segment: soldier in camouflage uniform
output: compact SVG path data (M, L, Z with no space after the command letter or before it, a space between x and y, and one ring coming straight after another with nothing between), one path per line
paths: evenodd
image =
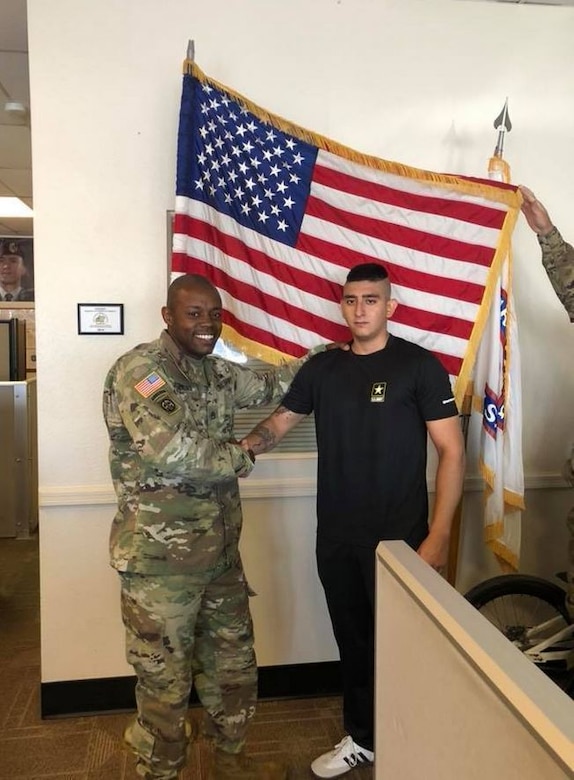
M8 238L0 241L0 301L11 302L34 301L34 289L24 286L28 274L21 243L15 240Z
M559 231L553 224L545 208L527 187L519 187L524 197L522 210L530 227L537 235L542 251L542 261L555 292L567 311L571 322L574 322L574 247L564 241ZM567 522L571 536L569 544L569 562L567 603L570 614L574 617L574 506L568 515ZM574 486L574 449L565 467L565 476Z
M234 410L279 401L304 359L259 372L210 355L221 332L221 299L216 289L203 276L185 275L172 282L162 315L167 327L156 341L138 346L118 359L106 377L103 405L110 441L110 467L119 503L110 538L111 564L120 572L122 616L126 628L127 658L137 674L137 717L126 730L125 738L137 756L137 770L143 778L173 779L184 762L191 729L185 720L192 681L208 716L216 747L213 777L217 780L274 780L288 776L280 763L256 763L243 754L247 725L255 710L257 675L247 586L238 549L242 518L237 478L249 475L255 458L234 440Z

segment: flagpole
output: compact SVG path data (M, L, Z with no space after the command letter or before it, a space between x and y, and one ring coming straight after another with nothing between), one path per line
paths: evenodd
M510 169L508 163L503 159L505 133L510 131L512 127L508 111L508 96L502 110L494 121L494 126L498 133L497 140L493 154L489 160L488 169L489 178L507 183L510 181ZM457 574L462 520L463 500L462 496L457 507L453 518L446 571L446 580L455 588ZM465 391L460 410L461 423L466 450L472 407L473 388L470 382Z
M489 178L510 184L511 178L510 166L503 157L505 133L510 131L512 127L508 112L508 96L502 110L494 122L494 126L498 133L497 143L492 156L489 161L488 170ZM505 436L508 435L508 422L506 418L508 410L508 393L514 393L514 389L509 384L507 377L508 367L506 363L509 346L506 342L504 346L502 392L505 411ZM515 570L517 564L513 564L494 550L502 569L506 572ZM512 302L510 292L510 281L507 289L509 293L508 300L507 329L510 335L510 323ZM510 275L511 261L511 254L509 250L507 261ZM502 513L503 519L506 514L504 497L503 500ZM506 337L510 340L513 336Z

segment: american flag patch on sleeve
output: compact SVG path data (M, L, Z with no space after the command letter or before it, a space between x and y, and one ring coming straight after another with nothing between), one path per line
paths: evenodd
M165 380L155 372L153 372L135 385L134 388L140 395L146 398L153 394L157 390L166 384Z

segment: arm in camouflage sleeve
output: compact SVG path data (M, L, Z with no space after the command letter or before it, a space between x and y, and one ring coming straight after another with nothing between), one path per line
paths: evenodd
M112 445L120 450L135 452L144 463L166 474L181 475L209 483L247 476L254 467L248 454L234 442L219 441L202 436L193 426L180 403L171 399L169 404L163 404L152 397L144 398L133 389L137 379L131 372L122 372L121 362L109 371L104 390L104 414Z
M293 379L303 364L312 356L331 347L344 347L345 345L332 344L327 345L322 344L313 348L301 358L278 365L262 369L251 369L241 366L237 366L236 383L236 404L238 408L254 407L279 402L286 393Z
M558 230L554 227L547 235L537 235L542 251L542 261L555 292L566 309L571 321L574 321L574 247L565 242Z
M553 224L547 210L530 189L522 185L519 188L523 198L521 209L530 227L536 234L542 250L542 261L551 283L560 300L566 309L571 320L574 321L574 248L565 242L558 230Z

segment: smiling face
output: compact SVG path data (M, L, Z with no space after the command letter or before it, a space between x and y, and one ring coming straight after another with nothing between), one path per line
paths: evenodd
M395 311L397 304L395 300L390 298L390 285L387 278L373 281L368 280L347 282L344 286L341 307L342 314L353 336L353 351L366 353L375 351L384 347L388 338L387 327L387 321Z
M170 290L167 306L162 308L162 316L167 326L167 331L184 352L194 358L202 358L212 352L222 331L222 308L221 299L218 292L207 280L200 277L187 277L186 281Z

